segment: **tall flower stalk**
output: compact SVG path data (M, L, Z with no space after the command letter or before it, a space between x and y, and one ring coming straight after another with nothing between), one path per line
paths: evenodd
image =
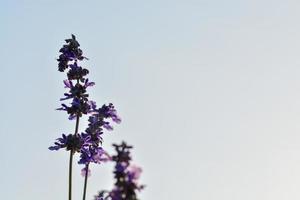
M59 101L69 101L69 103L62 103L60 108L56 110L65 111L68 115L69 120L75 120L75 129L74 133L64 134L54 142L54 145L49 147L50 151L64 149L70 152L69 162L68 193L68 199L72 200L72 180L73 158L76 153L80 154L78 164L85 165L81 171L82 176L84 176L83 193L82 199L86 200L88 178L91 174L89 168L92 163L96 164L100 164L104 162L111 161L116 163L114 172L116 180L114 189L110 192L101 192L95 199L102 200L106 193L105 199L118 200L137 200L136 191L143 189L144 185L139 185L137 181L142 169L130 164L130 150L132 147L123 142L121 145L113 145L118 153L111 157L102 147L103 136L104 130L113 131L112 123L120 123L121 119L118 115L116 109L112 103L102 105L101 107L97 107L96 102L89 100L88 88L96 84L85 77L89 74L88 70L79 65L82 60L87 59L83 54L79 44L74 35L70 39L66 39L66 44L59 50L60 54L58 60L58 71L62 72L66 72L67 78L63 82L66 89L68 90ZM88 127L82 132L79 131L79 126L80 118L86 114L88 117Z
M94 86L94 82L90 82L85 77L89 72L88 70L82 67L77 64L85 58L82 51L79 47L80 45L76 39L76 38L73 34L71 39L66 39L66 44L59 50L60 54L58 60L58 71L63 72L67 71L67 79L63 81L65 86L69 91L64 93L64 97L60 99L62 101L71 100L70 106L64 103L60 105L62 106L56 110L66 111L69 115L69 119L72 120L76 119L75 130L73 134L67 134L69 135L62 134L62 137L57 139L54 146L49 147L50 150L57 150L62 148L66 148L66 150L70 151L69 166L69 182L68 199L72 200L72 175L73 157L76 152L80 152L82 147L88 145L88 139L83 137L79 133L79 123L80 117L89 113L91 109L92 101L87 100L89 95L86 93L86 89L90 86Z
M114 129L113 128L109 121L110 120L116 123L120 123L121 121L120 117L116 114L118 113L111 102L108 106L104 104L101 108L97 108L95 103L92 106L91 111L91 115L88 120L89 122L88 126L84 133L82 134L83 138L87 139L89 141L89 145L82 147L80 154L80 159L78 163L86 165L83 169L83 174L85 178L84 182L83 199L84 200L86 197L87 181L89 173L89 169L90 163L94 163L99 164L107 161L111 159L107 153L103 149L100 145L102 144L102 136L104 128L105 129L110 131Z
M113 144L116 150L116 154L112 156L112 160L115 164L114 175L115 181L114 188L110 191L101 190L95 197L94 200L138 200L137 193L142 190L145 186L138 183L138 180L142 172L141 168L135 165L131 164L131 158L130 151L132 148L132 146L128 145L124 141L120 145L116 144Z

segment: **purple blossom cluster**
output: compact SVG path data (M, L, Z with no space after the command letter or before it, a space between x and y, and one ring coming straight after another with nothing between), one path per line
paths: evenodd
M49 147L50 150L58 150L64 148L73 152L80 152L80 159L78 163L88 165L90 162L99 164L103 162L107 161L111 159L107 153L103 149L101 146L103 138L102 139L103 130L105 129L110 131L114 129L109 120L109 119L116 123L121 123L121 118L117 114L117 112L113 105L113 104L106 105L104 104L101 108L97 108L95 102L91 102L91 108L89 113L90 115L88 120L89 122L88 126L85 131L80 134L76 133L77 134L71 134L67 135L63 134L62 137L57 139L54 146Z
M83 56L83 52L79 47L81 46L73 34L70 39L65 40L66 44L60 49L60 54L58 60L58 71L63 72L67 71L67 79L63 81L64 87L68 90L60 100L61 101L71 100L70 105L63 103L57 110L67 111L70 120L76 119L76 129L74 134L64 134L53 144L55 145L48 148L51 150L58 150L64 148L73 153L77 152L80 153L80 157L79 164L99 163L111 159L106 155L108 155L101 146L102 140L103 129L111 130L114 128L109 121L110 118L112 122L120 123L121 121L113 104L104 105L98 109L95 102L88 99L87 88L95 85L95 82L90 82L86 75L90 72L85 68L79 66L79 62L86 58ZM79 134L78 129L79 118L83 115L89 115L88 119L89 123L85 131Z
M83 164L87 165L92 162L95 163L100 163L104 161L107 161L111 159L108 155L102 148L101 146L103 138L102 139L103 130L105 129L110 131L113 130L113 127L108 120L110 119L116 123L121 123L121 118L117 114L117 112L113 105L113 104L106 105L104 104L101 108L97 108L95 103L93 102L92 106L91 115L88 120L89 122L88 126L85 131L85 132L81 134L84 140L88 141L88 145L83 145L80 152L80 157L79 164Z
M60 55L58 59L57 58L58 64L58 69L61 73L67 70L67 79L63 81L65 86L70 91L64 93L64 97L59 100L63 101L73 99L68 107L64 102L58 110L66 111L69 115L69 119L75 119L76 117L80 117L84 114L89 114L91 107L91 101L87 98L90 96L86 93L88 87L92 86L96 83L90 81L85 77L89 72L88 70L78 65L80 60L81 62L85 58L79 44L74 35L73 34L71 39L65 39L66 43L60 50Z
M72 33L72 37L71 39L67 39L65 40L66 44L58 51L61 52L61 53L58 59L56 60L60 63L58 65L58 69L60 72L64 72L69 66L69 62L73 61L82 60L85 58L82 51L79 47L80 45L76 39L76 38Z
M138 184L138 179L142 171L139 167L130 164L130 151L131 147L124 142L120 145L113 145L118 153L112 157L102 148L103 136L104 130L112 131L113 127L112 123L120 123L122 119L118 116L117 111L112 103L102 105L101 107L97 107L96 102L89 100L88 88L94 86L95 82L91 82L86 77L89 72L87 69L79 65L79 62L87 58L84 55L76 38L73 34L70 39L65 40L66 44L59 50L60 54L58 60L58 71L62 72L66 72L67 79L63 81L64 86L67 90L59 101L69 101L69 103L62 103L60 108L56 109L67 112L69 120L76 119L75 132L72 134L64 134L54 142L54 145L49 147L49 150L54 151L62 149L70 151L69 174L69 200L72 200L72 167L73 155L78 152L79 158L78 164L84 164L81 174L85 177L83 200L85 200L87 183L87 178L91 173L89 167L90 162L98 164L109 161L115 162L114 176L116 180L115 185L113 190L109 192L102 191L97 195L96 200L102 200L106 199L117 200L137 200L136 195L136 191L140 191L144 186ZM88 118L88 124L86 129L82 132L79 131L79 119L85 114Z
M114 188L110 191L101 191L95 196L94 200L138 200L137 196L137 192L141 191L145 186L138 183L138 180L143 170L139 167L130 163L131 159L130 150L133 147L128 145L123 141L120 145L114 144L115 149L117 153L116 155L112 156L112 160L115 164L114 176L115 180Z

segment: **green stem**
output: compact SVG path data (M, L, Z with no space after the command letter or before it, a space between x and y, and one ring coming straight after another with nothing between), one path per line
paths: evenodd
M72 166L73 156L73 152L71 149L70 153L69 168L69 200L73 199L72 198Z
M86 170L85 173L84 187L83 194L83 200L87 199L86 198L86 192L87 186L88 172L89 168L89 164L90 163L86 164L85 169Z
M70 152L69 168L69 200L72 200L72 171L73 155L74 153L72 149ZM75 132L74 135L78 133L79 121L79 117L80 119L79 115L77 115L76 120Z

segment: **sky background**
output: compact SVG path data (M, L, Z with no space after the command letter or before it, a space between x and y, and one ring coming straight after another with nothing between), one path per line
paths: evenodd
M59 99L65 91L62 81L66 75L57 71L58 50L72 33L76 35L84 53L90 60L83 62L90 71L89 78L97 83L89 91L91 98L97 101L99 105L111 102L115 104L124 122L104 136L104 147L111 151L111 144L124 140L135 147L133 153L134 162L143 167L141 182L148 186L139 196L141 200L296 200L300 199L300 26L300 1L284 0L226 0L153 0L149 1L127 0L89 0L85 1L67 0L0 0L0 52L1 58L0 139L0 187L1 199L16 200L67 200L68 153L64 151L51 152L47 149L61 133L71 133L74 129L74 121L68 121L66 113L54 110L60 105ZM88 191L88 199L92 200L93 195L99 190L112 188L112 164L93 166ZM80 175L81 166L74 165L74 200L81 199L83 179ZM86 124L82 119L80 129L84 131Z

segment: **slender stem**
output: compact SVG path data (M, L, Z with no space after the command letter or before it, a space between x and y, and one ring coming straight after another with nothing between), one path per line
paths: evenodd
M78 132L79 122L79 118L80 118L78 114L76 120L75 133L73 134L77 134Z
M73 156L73 152L71 149L70 153L69 166L69 200L73 199L72 198L72 168Z
M70 152L69 168L69 200L72 200L72 171L73 155L74 153L72 149ZM73 134L77 134L78 133L79 121L79 117L80 119L79 115L77 115L76 120L75 133Z
M85 173L84 187L83 196L83 200L85 200L86 196L87 183L88 175L89 168L89 164L90 163L86 164L85 169L86 170Z

